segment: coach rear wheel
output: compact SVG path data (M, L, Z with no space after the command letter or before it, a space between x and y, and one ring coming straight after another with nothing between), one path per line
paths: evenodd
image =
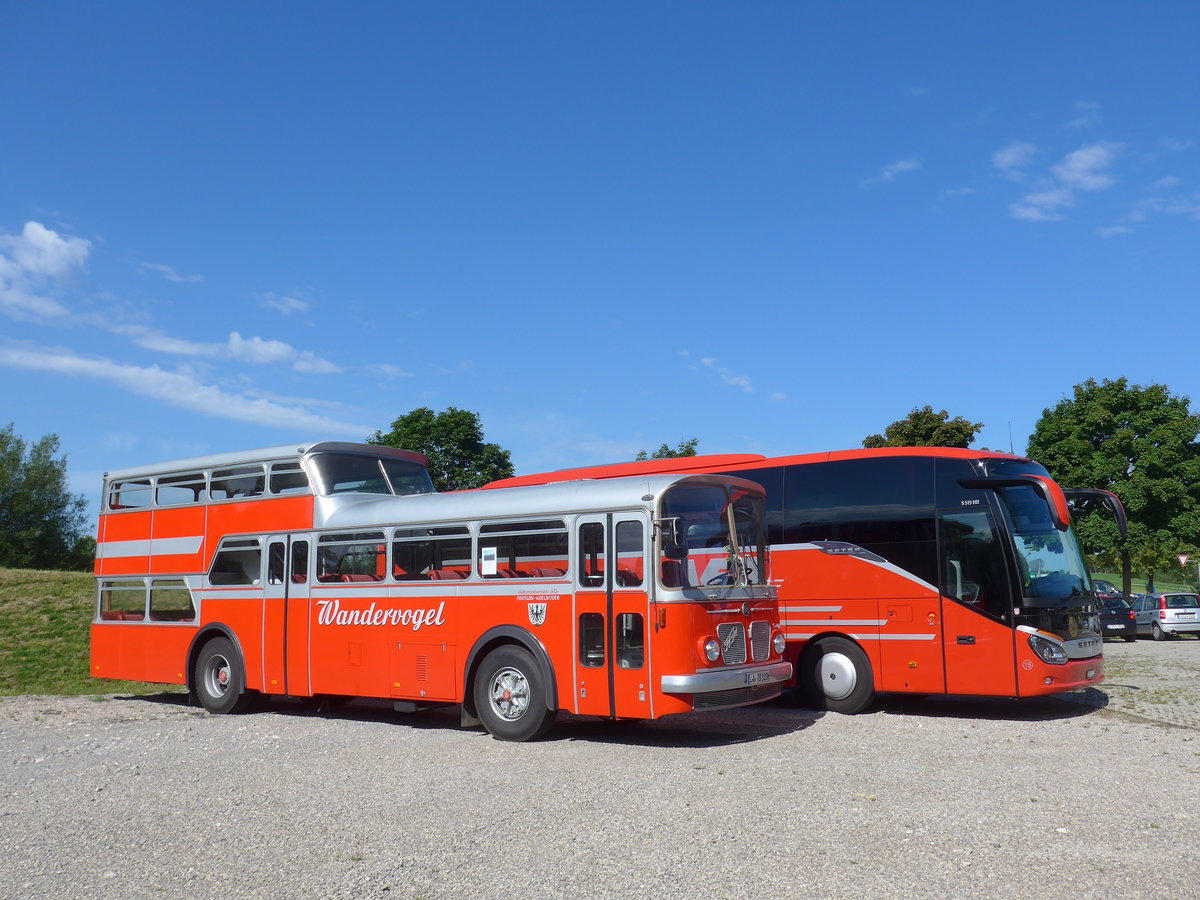
M489 653L480 666L474 684L474 701L479 718L485 727L497 740L524 741L534 739L546 733L553 724L555 714L548 708L546 687L541 671L532 655L524 647L504 646Z
M852 641L839 637L829 637L821 640L807 650L801 658L797 678L797 684L806 700L816 708L848 714L854 714L867 708L874 699L873 677L869 660L860 647Z
M205 644L195 662L193 684L196 695L203 707L209 712L215 714L233 713L246 709L253 695L245 689L245 670L236 648L228 638L213 638Z

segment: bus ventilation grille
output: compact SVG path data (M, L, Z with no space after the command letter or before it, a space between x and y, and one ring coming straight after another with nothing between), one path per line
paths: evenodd
M777 684L769 684L694 695L693 706L694 710L707 710L727 708L742 706L779 696L781 692L781 686Z

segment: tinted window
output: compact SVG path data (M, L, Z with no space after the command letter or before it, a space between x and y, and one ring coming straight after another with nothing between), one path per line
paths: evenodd
M791 544L815 541L840 541L859 545L932 584L939 583L934 520L934 459L898 457L840 461L790 466L783 472L782 528L773 529L772 543ZM768 487L768 508L775 504Z

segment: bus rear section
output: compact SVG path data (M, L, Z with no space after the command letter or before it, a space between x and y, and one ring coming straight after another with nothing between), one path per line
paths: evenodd
M724 476L670 476L444 495L354 490L367 482L324 478L302 457L308 491L250 498L213 496L225 476L220 466L197 467L189 502L157 489L177 472L172 466L146 470L147 500L136 504L111 503L103 515L92 650L94 676L186 685L210 713L239 712L256 695L383 698L403 709L461 703L464 724L482 723L497 738L522 741L545 733L559 711L610 718L648 719L679 712L740 706L777 696L791 673L767 561L762 488ZM186 549L152 526L159 521L189 520ZM106 497L128 496L108 485Z

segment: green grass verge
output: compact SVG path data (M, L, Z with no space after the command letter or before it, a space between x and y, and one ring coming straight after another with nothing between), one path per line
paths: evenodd
M0 569L0 696L31 694L73 695L119 693L159 693L173 688L163 685L90 678L89 673L89 628L93 613L94 579L91 573Z
M1166 582L1160 579L1155 579L1155 593L1172 592L1192 592L1195 588L1183 583ZM1120 590L1122 581L1121 573L1114 573L1092 572L1092 578L1108 581L1113 584ZM1143 593L1146 589L1146 580L1134 577L1131 581L1131 590L1135 593Z

